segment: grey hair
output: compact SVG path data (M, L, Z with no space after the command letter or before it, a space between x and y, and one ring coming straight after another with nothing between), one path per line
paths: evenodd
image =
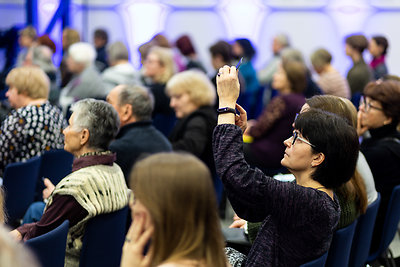
M82 42L78 42L71 45L68 50L68 56L72 58L75 62L83 64L87 67L95 61L97 54L97 53L94 47L89 43Z
M286 47L290 46L289 38L288 37L286 34L284 34L280 33L282 34L277 34L275 37L275 39L283 46L281 47Z
M104 101L87 98L79 101L72 105L71 110L74 114L74 130L79 131L86 129L89 131L89 137L88 146L93 149L103 151L107 150L110 143L115 137L117 135L120 124L118 114L114 108L108 103Z
M48 72L54 72L56 71L56 67L54 65L52 61L52 56L53 54L50 48L46 46L40 45L42 46L35 46L31 48L30 49L32 53L32 63L35 65L39 66L43 71Z
M122 87L118 99L118 105L121 106L127 104L132 105L132 112L138 121L147 120L151 119L152 112L154 108L154 98L152 93L145 87L138 85L122 85Z
M304 64L305 62L302 52L300 50L291 48L286 48L282 51L281 55L282 61L286 62L291 61L296 61Z
M125 44L119 41L113 43L107 48L108 58L110 63L120 60L129 60L129 52Z

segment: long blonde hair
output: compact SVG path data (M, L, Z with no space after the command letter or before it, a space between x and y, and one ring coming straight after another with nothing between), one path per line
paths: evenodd
M220 227L217 211L217 204L210 173L206 165L192 155L181 153L158 153L136 163L130 178L130 186L136 197L149 210L154 227L154 232L152 240L153 254L152 267L167 262L175 262L186 259L199 261L209 267L226 267L227 264L224 251L224 243Z

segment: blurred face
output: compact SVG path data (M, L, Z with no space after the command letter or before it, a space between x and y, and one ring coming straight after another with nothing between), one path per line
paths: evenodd
M147 208L141 203L139 199L135 198L133 192L131 192L130 197L129 204L131 211L131 215L132 221L133 221L140 216L141 216L144 218L145 222L145 229L149 228L153 224L151 218L151 216Z
M345 46L345 52L347 56L351 56L352 55L354 50L350 45L346 43Z
M15 110L24 106L23 101L22 95L18 93L18 91L16 87L11 85L10 86L7 92L6 93L6 97L7 97L10 104Z
M382 104L378 101L374 100L369 97L365 97L360 101L359 112L361 116L361 122L362 126L367 127L369 128L367 129L373 129L381 127L387 124L391 123L392 119L384 114L382 107Z
M304 138L298 130L293 130L293 136L285 140L284 144L286 147L283 159L281 160L281 164L293 173L303 172L311 168L312 162L315 156L312 152L312 149L309 141Z
M382 53L383 51L382 47L379 46L374 39L371 39L369 43L368 49L369 49L370 54L374 57L379 57Z
M23 35L21 35L18 40L21 47L30 47L32 45L33 41L30 37Z
M243 48L236 42L234 42L232 46L232 52L234 56L238 57L243 56Z
M274 54L275 55L279 53L282 48L282 46L279 41L275 38L274 37L272 44L272 50Z
M157 55L152 53L150 53L146 58L144 62L144 75L148 77L153 78L155 77L164 71L164 66L162 66L160 61Z
M275 73L273 77L272 85L273 87L274 88L279 91L283 91L289 89L290 91L290 84L288 80L287 75L281 65Z
M69 56L66 61L68 70L73 73L81 73L84 69L85 68L84 65L77 62L71 57Z
M172 94L170 98L170 107L174 109L176 117L179 118L183 118L189 115L197 109L199 107L192 102L188 93L182 93L180 94Z
M68 49L67 34L65 31L62 33L62 49L64 50Z
M112 105L117 112L120 119L121 120L123 113L122 108L118 105L119 103L119 95L121 91L122 86L116 86L118 87L114 87L107 96L107 102ZM121 123L121 127L123 126Z
M80 155L80 151L82 147L81 142L80 144L81 138L81 132L83 131L75 131L74 126L74 119L75 113L72 113L69 120L69 126L63 130L64 138L64 150L65 150L75 155L75 156L79 156Z

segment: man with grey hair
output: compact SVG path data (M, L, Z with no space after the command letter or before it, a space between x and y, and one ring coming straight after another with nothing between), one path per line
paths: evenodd
M277 34L273 39L272 45L273 59L269 60L265 67L258 71L257 76L260 84L264 86L268 85L272 80L274 74L278 68L278 67L280 63L280 57L281 51L285 48L289 47L290 43L289 42L289 38L284 34Z
M140 156L160 152L167 152L172 151L171 144L165 136L152 125L151 117L154 105L154 100L150 91L145 87L137 85L119 85L111 90L107 97L107 101L115 108L119 116L120 122L120 130L114 141L110 145L110 150L117 153L117 158L116 162L121 168L128 184L129 175L133 165Z
M69 47L68 52L67 64L68 70L73 73L73 78L61 91L59 102L65 115L69 106L73 103L86 98L96 98L105 99L106 94L102 80L100 75L94 64L96 56L96 52L93 46L88 43L80 42L74 44Z
M108 60L110 65L111 66L104 70L101 76L103 80L106 92L108 93L116 86L122 84L134 85L135 84L141 84L139 74L132 65L129 61L129 53L127 48L124 43L120 42L116 42L107 47Z

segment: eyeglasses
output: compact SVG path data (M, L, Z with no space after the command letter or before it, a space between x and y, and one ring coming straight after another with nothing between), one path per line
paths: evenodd
M293 131L293 134L292 139L293 137L292 144L291 143L292 147L295 143L297 139L309 145L314 148L315 148L315 145L311 144L310 142L303 138L299 136L299 132L297 131Z
M383 111L383 109L372 105L371 105L370 101L368 104L366 98L367 97L361 96L359 104L359 106L363 105L364 107L365 112L368 112L371 108L374 109L378 110Z

